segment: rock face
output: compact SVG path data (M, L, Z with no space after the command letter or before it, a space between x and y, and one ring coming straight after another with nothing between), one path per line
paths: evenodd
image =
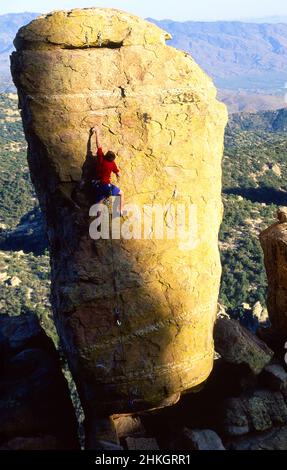
M274 354L272 350L268 348L266 344L243 327L235 320L224 318L218 318L215 325L214 332L215 347L217 352L223 357L226 362L233 364L244 365L255 374L259 374L271 360Z
M186 445L185 449L196 450L201 450L205 451L210 450L225 450L225 449L220 438L214 431L210 430L190 430L186 428L183 433L186 440Z
M119 415L117 416L113 416L113 420L115 425L116 433L119 439L122 439L128 437L146 437L146 431L143 425L139 416L129 416Z
M75 449L80 448L77 440L77 424L67 384L62 374L59 359L51 339L47 337L33 314L12 317L2 314L0 318L0 357L1 361L0 396L0 420L1 424L0 437L0 450L41 450L64 449Z
M126 446L128 450L159 450L159 448L157 442L154 438L137 438L127 437L126 440Z
M279 425L286 425L287 421L287 409L286 400L287 396L286 392L271 392L263 389L261 390L256 390L253 394L243 395L239 397L227 399L224 405L224 415L225 431L227 435L236 436L247 434L251 431L264 431Z
M270 364L264 369L264 373L262 375L262 383L267 385L271 389L276 391L285 390L287 389L287 373L283 367L279 364Z
M278 222L269 227L260 234L260 242L264 252L264 257L265 265L268 281L268 294L267 303L270 320L275 329L286 337L287 329L287 277L286 273L287 261L287 208L277 210Z
M256 435L248 436L241 437L233 441L229 442L228 450L287 450L287 425L282 427L274 428L271 430Z
M195 387L208 377L213 365L213 324L215 319L221 270L218 248L218 231L222 216L221 189L221 163L224 129L227 119L225 106L216 101L216 91L212 83L188 54L169 47L164 42L170 36L154 25L118 10L86 9L55 13L39 18L20 30L15 41L16 51L12 56L12 74L17 87L25 132L29 146L28 157L32 177L46 221L50 247L52 272L52 303L57 327L88 418L95 412L112 413L127 412L170 404L178 400L181 391ZM89 208L92 202L87 191L80 189L79 182L83 176L87 181L93 158L87 148L90 127L95 124L101 127L104 150L112 150L118 155L117 162L122 171L121 187L128 203L148 206L192 203L197 208L192 229L185 241L178 239L155 239L152 232L144 239L92 240L89 235ZM121 325L116 325L115 310L120 314Z

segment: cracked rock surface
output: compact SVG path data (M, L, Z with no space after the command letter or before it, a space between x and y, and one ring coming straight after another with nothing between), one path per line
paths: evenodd
M260 234L260 241L264 254L264 261L268 282L268 293L267 302L268 312L272 325L277 332L283 336L285 341L287 329L287 312L286 308L287 302L287 278L286 274L287 258L287 227L286 208L280 208L277 213L277 217L278 221L269 227Z
M79 449L76 418L70 397L67 383L62 373L59 358L52 341L45 333L34 314L28 313L13 317L1 313L0 322L0 357L1 361L0 394L0 419L1 423L0 438L0 450L40 450Z
M224 128L227 120L226 107L216 100L216 89L211 81L188 54L167 46L164 41L170 36L154 25L126 13L115 10L97 8L54 13L40 17L19 31L15 40L16 51L12 56L12 74L17 87L24 128L29 147L28 157L31 174L45 218L50 247L52 274L52 304L57 328L78 388L87 419L95 413L120 413L168 405L177 401L182 391L193 388L207 378L213 366L213 326L216 314L221 269L218 247L218 231L222 216L221 187L221 164ZM93 201L88 192L78 186L83 177L87 182L95 159L87 147L90 129L94 125L101 126L104 151L113 150L122 173L120 185L128 203L140 206L162 204L167 208L172 204L193 204L196 210L191 232L186 239L155 239L152 232L146 239L92 240L89 235L89 209ZM113 311L116 307L120 311L121 325L116 324Z

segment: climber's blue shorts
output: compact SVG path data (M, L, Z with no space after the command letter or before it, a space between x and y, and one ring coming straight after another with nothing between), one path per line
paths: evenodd
M120 192L120 189L116 186L112 184L109 184L95 183L94 187L95 189L95 203L99 203L101 201L105 198L111 196L118 196Z

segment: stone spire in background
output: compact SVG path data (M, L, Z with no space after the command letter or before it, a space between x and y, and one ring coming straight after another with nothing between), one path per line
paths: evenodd
M277 214L278 221L269 227L260 234L260 242L264 252L264 259L268 282L268 291L267 304L269 316L271 322L276 331L286 337L287 329L287 277L286 273L287 265L287 207L279 208Z

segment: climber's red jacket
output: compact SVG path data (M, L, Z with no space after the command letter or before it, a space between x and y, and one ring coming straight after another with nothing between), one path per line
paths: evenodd
M101 147L99 147L97 152L96 173L96 179L101 181L102 184L110 184L111 182L111 173L119 174L119 170L115 162L113 160L112 162L105 160L103 151Z

